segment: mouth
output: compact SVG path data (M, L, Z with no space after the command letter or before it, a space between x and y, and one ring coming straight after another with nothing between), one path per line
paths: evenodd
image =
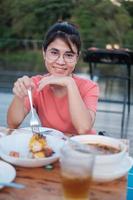
M53 66L53 69L57 71L66 71L68 69L66 67L62 68L64 67L57 67Z

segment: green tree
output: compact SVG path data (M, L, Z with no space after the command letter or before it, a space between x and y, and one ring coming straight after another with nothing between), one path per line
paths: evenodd
M8 38L10 37L12 31L11 29L12 19L10 14L11 6L11 0L0 0L0 37L3 38L3 37Z
M84 48L88 47L92 45L103 46L108 43L119 43L122 47L123 45L125 40L125 36L128 30L130 30L131 26L131 18L125 8L121 6L120 7L116 6L109 1L104 0L100 1L96 0L86 1L88 0L82 0L82 5L80 1L78 1L79 5L80 6L77 6L73 15L73 20L80 25L80 29L84 43Z
M38 33L41 33L41 38L49 27L51 25L57 21L60 20L68 20L70 18L72 11L74 5L72 0L62 1L64 0L52 0L46 1L48 0L43 0L40 2L38 2L38 6L36 6L35 13L37 19L37 23Z
M133 47L133 2L129 1L125 1L122 3L122 7L125 8L128 13L130 17L131 24L130 28L125 35L124 39L125 45L126 46L132 49Z
M40 1L32 0L22 0L24 1L16 0L0 0L1 1L0 16L0 23L1 27L0 36L5 37L6 35L13 38L24 38L37 39L41 39L44 34L44 33L52 23L56 22L58 20L64 20L68 19L71 15L72 10L74 5L72 0L66 0L68 1L60 0L38 0ZM7 34L6 32L7 29Z

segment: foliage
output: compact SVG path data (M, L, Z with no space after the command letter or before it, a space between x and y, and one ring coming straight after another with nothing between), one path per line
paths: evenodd
M25 71L36 72L34 71L43 72L45 71L45 67L44 66L42 52L40 50L36 51L21 51L23 50L15 52L16 51L10 52L4 52L0 54L0 70L8 70L9 68L10 72L12 70Z
M129 1L119 0L122 6L116 6L109 0L65 0L22 0L24 1L16 0L0 0L0 54L1 52L0 61L1 64L6 58L8 60L3 63L13 63L13 59L15 60L18 65L25 66L25 70L29 66L30 70L33 67L34 70L38 69L40 71L42 68L42 59L38 58L38 49L41 49L41 46L44 35L51 24L59 20L66 20L74 22L79 28L81 35L83 43L83 49L91 46L104 47L108 43L118 43L121 47L132 48L133 46L133 2ZM18 64L19 59L22 64ZM14 63L12 66L18 67ZM25 57L27 53L28 60ZM25 58L26 62L21 59ZM31 53L31 49L34 51ZM34 55L36 51L37 55ZM24 49L26 51L24 54Z
M123 46L125 43L125 38L129 30L130 33L131 25L131 18L128 12L128 10L124 9L124 6L119 7L114 5L109 1L104 0L100 1L96 0L86 1L88 0L82 0L82 4L79 0L79 4L75 10L72 17L74 21L78 24L79 24L82 37L84 41L84 47L86 48L90 46L95 46L102 47L106 45L104 44L111 43L117 43L121 45L119 46Z
M70 20L76 23L79 27L85 47L89 45L105 45L106 43L113 42L118 43L121 45L125 45L126 42L132 44L131 34L131 30L133 27L133 2L125 1L120 1L121 5L120 7L113 4L108 0L70 0L38 0L40 1L32 0L25 0L21 1L17 0L0 0L1 7L0 8L0 37L2 38L29 39L42 40L46 31L50 25L59 20Z
M70 17L73 6L73 4L71 0L64 1L60 0L38 0L40 1L32 0L22 0L24 1L16 0L1 0L0 25L2 25L2 30L1 28L0 36L4 37L4 39L6 35L9 37L17 38L36 39L41 39L48 28L49 26L59 19L62 20L68 19ZM8 34L4 35L6 30Z

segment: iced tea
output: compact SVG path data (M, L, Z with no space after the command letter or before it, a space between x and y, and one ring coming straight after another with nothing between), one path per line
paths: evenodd
M69 144L65 144L61 150L60 155L61 172L62 182L63 194L64 200L88 200L89 198L89 190L91 183L92 172L94 161L94 155L89 152L85 150L86 151L80 151L80 148L76 149L72 146Z
M67 175L63 174L62 175L62 181L63 187L64 199L67 200L88 200L89 193L89 189L91 181L91 177L90 176L82 177L71 177Z

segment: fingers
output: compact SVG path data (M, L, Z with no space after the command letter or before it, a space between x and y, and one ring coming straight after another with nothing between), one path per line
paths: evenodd
M46 85L53 84L54 85L59 84L59 81L55 76L51 75L52 76L44 77L39 81L38 86L38 91L41 91Z
M50 75L52 76L44 77L39 81L38 87L38 91L42 90L46 85L56 85L65 87L67 85L68 81L70 78L68 77L62 77L56 76Z
M13 92L14 94L21 98L24 98L27 94L27 89L30 88L34 88L34 84L32 80L32 79L27 76L23 76L23 77L16 79L18 80L14 83Z

